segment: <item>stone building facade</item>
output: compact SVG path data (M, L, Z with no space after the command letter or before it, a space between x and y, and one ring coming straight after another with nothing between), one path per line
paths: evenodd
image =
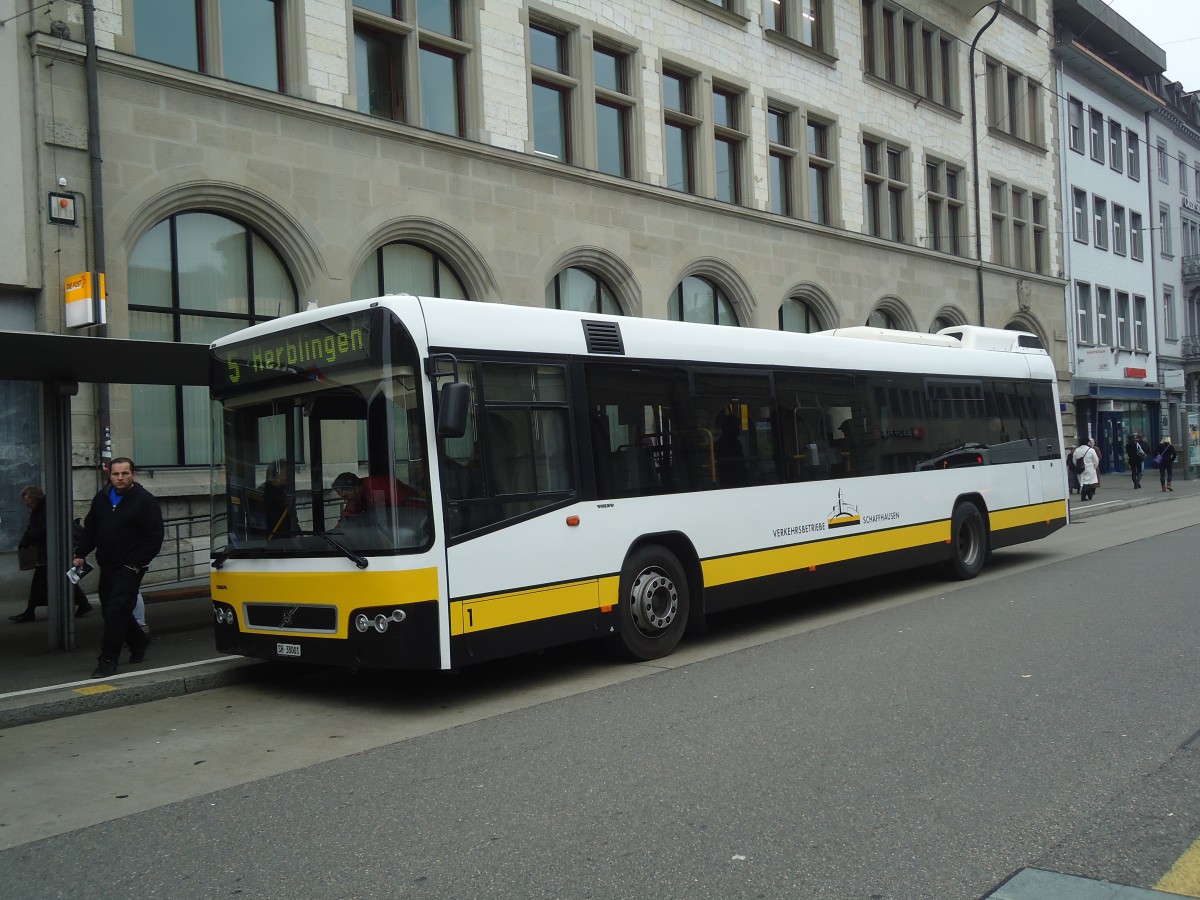
M64 333L63 280L93 267L95 198L87 126L98 128L109 336L202 342L261 318L387 291L436 292L477 301L598 308L654 318L698 318L748 328L815 330L866 323L923 331L965 322L1033 331L1043 339L1069 396L1057 127L1049 0L1008 0L994 7L961 0L616 0L603 4L557 0L267 0L252 5L223 0L94 0L98 107L88 116L84 3L8 0L0 63L19 88L2 102L19 128L19 183L4 183L3 234L28 236L21 263L4 266L6 326ZM102 452L134 456L171 517L204 512L213 453L207 402L197 388L86 385L74 403L76 499L96 489ZM49 220L50 194L66 192L80 206L79 226Z

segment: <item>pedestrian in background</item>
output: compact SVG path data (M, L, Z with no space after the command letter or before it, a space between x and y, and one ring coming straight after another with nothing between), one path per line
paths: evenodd
M1176 458L1177 454L1169 436L1165 436L1155 450L1154 460L1159 470L1161 491L1173 491L1172 481L1173 475L1173 464Z
M110 485L96 494L83 524L82 538L75 550L74 566L83 567L87 555L94 550L100 570L99 592L104 625L98 664L90 677L101 678L116 674L119 655L125 642L131 647L130 663L140 663L144 658L150 639L135 620L134 613L142 579L151 562L161 549L164 533L161 511L153 495L136 482L136 473L132 459L122 457L113 459L110 465Z
M19 548L31 548L36 550L36 564L34 568L26 608L22 613L8 617L13 623L27 623L35 620L35 608L48 605L47 522L44 491L36 485L28 485L20 491L20 498L30 510L27 526L19 542ZM86 594L77 583L73 585L76 616L82 616L92 611L92 607Z
M1088 439L1083 438L1072 454L1072 460L1078 463L1082 463L1082 471L1077 472L1080 485L1080 500L1089 502L1094 496L1099 480L1098 474L1099 462L1099 456L1093 446L1093 442Z
M1145 460L1149 454L1149 449L1144 440L1140 431L1134 431L1126 443L1125 450L1134 488L1140 490Z

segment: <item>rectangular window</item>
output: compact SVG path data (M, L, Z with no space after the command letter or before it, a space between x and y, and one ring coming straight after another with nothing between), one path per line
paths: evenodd
M1178 156L1179 176L1179 189L1181 194L1185 196L1189 195L1189 175L1186 155L1181 151Z
M1123 129L1117 121L1109 119L1109 161L1111 168L1118 172L1122 171L1124 158L1123 137Z
M1142 216L1139 212L1129 211L1129 231L1130 253L1131 258L1139 261L1144 258L1143 243L1143 223Z
M767 114L769 154L769 197L771 211L780 215L795 216L795 166L798 152L793 139L794 112L779 107L769 106Z
M990 199L992 230L992 252L991 256L992 262L1002 265L1010 265L1009 238L1009 189L1006 183L993 180L990 184Z
M1112 211L1112 251L1122 256L1126 255L1126 236L1125 232L1126 212L1123 206L1113 204Z
M551 25L529 24L529 55L531 72L533 149L535 154L542 157L570 163L575 161L572 135L574 98L578 87L572 68L567 35L556 30Z
M1095 246L1100 249L1108 250L1108 213L1107 202L1104 198L1093 197L1093 217Z
M1200 196L1200 161L1193 166L1194 175L1195 193L1198 199Z
M1077 328L1077 341L1082 344L1093 344L1093 323L1091 289L1090 283L1076 282Z
M135 54L140 57L199 72L220 76L235 82L278 92L285 91L283 0L259 0L253 3L234 0L133 0ZM218 58L204 38L205 28L213 24L220 35L221 51Z
M954 36L888 0L862 0L864 71L941 106L958 109L956 74L959 42Z
M1169 183L1169 171L1167 145L1164 139L1159 139L1156 146L1157 152L1157 168L1159 180Z
M1114 346L1112 339L1112 329L1111 288L1097 286L1096 295L1097 343L1102 346Z
M1164 204L1160 204L1159 210L1158 223L1161 255L1166 256L1173 256L1170 209L1168 205Z
M593 63L596 152L596 169L607 174L627 178L633 177L633 158L631 122L636 109L636 100L630 88L631 54L625 51L596 44L593 50Z
M1178 340L1178 332L1176 320L1174 287L1163 285L1162 314L1164 330L1166 339L1171 340Z
M991 258L994 263L1045 274L1048 265L1047 196L993 178L990 183L989 194L991 209ZM1086 204L1086 193L1082 193L1082 202ZM1086 206L1083 215L1086 229Z
M1145 296L1134 295L1133 300L1134 349L1141 352L1148 352L1147 303Z
M397 36L387 31L361 24L355 24L356 97L358 110L375 117L403 121L405 117L403 92L402 42Z
M964 178L963 169L950 163L927 157L926 170L927 227L928 231L927 245L933 250L963 256L965 243L962 227L964 204L962 193Z
M1002 5L1012 10L1027 19L1033 19L1035 12L1035 0L1001 0Z
M209 72L200 47L200 36L203 30L202 7L193 0L134 0L133 11L135 50L137 56L197 72Z
M1034 194L1032 199L1033 217L1033 235L1034 271L1043 274L1047 272L1048 259L1047 198L1041 195Z
M742 125L744 97L742 92L729 87L714 85L712 95L714 137L715 199L729 203L738 204L743 202L743 187L744 169L748 137Z
M1128 177L1136 181L1140 181L1140 148L1139 139L1137 133L1131 129L1126 132L1126 155L1127 161L1126 170Z
M1029 232L1029 199L1027 191L1013 188L1011 192L1012 239L1011 243L1012 251L1012 267L1026 270L1029 268L1028 252Z
M1117 346L1122 349L1132 349L1130 330L1130 296L1127 292L1116 291L1116 327Z
M1073 97L1068 97L1068 141L1070 149L1081 154L1085 153L1084 132L1084 109L1082 101Z
M461 136L465 134L464 110L462 105L463 55L433 46L423 46L419 48L418 56L420 72L421 125L426 129L444 134Z
M1104 164L1105 158L1104 129L1104 115L1098 110L1092 108L1089 112L1089 127L1091 159Z
M806 132L805 159L807 174L805 205L810 221L822 224L830 224L832 220L832 191L835 163L832 134L834 125L809 115L805 124Z
M1042 90L1040 83L1018 71L994 59L988 59L986 64L988 114L989 129L1038 146L1044 145L1043 129Z
M285 89L282 65L282 0L259 0L255 3L225 1L220 7L223 76L233 81L280 92Z
M666 188L696 194L696 168L695 142L702 120L695 115L694 95L696 78L690 74L663 69L663 96L666 164Z
M828 51L826 36L827 29L826 18L830 13L831 0L771 0L770 6L772 18L770 27L776 32L817 50Z
M1072 188L1073 212L1072 220L1073 228L1073 239L1084 243L1088 243L1088 200L1086 191L1076 188Z
M907 241L908 164L907 149L882 139L865 138L863 144L863 159L865 195L865 233L899 242Z
M354 0L355 57L353 63L357 109L364 114L416 124L427 129L458 136L466 135L464 64L474 47L465 39L462 26L464 0L423 0L411 5L390 0Z

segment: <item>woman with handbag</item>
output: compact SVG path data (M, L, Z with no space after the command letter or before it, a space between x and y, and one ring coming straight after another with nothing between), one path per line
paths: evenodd
M1164 436L1161 442L1155 449L1154 461L1159 470L1161 488L1162 492L1173 491L1172 480L1173 473L1172 468L1177 455L1169 436Z
M48 588L46 555L47 533L45 501L45 492L37 486L29 485L22 489L20 495L22 500L30 510L29 521L17 548L23 571L32 568L33 572L26 609L20 614L8 617L15 623L23 623L35 621L35 607L48 605ZM79 586L74 584L74 601L77 616L87 615L92 608L87 596Z

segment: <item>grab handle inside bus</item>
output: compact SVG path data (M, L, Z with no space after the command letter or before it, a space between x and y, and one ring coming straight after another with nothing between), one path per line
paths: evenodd
M467 382L455 381L443 385L440 391L437 424L437 436L444 438L458 438L465 434L470 406L471 396L471 387Z

